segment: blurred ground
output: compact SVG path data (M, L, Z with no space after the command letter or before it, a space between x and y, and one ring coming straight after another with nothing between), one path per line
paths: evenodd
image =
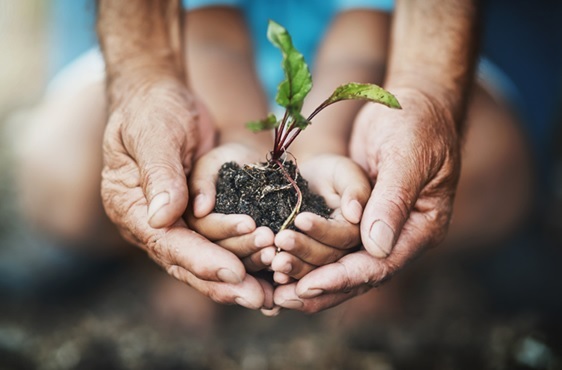
M278 318L266 318L257 313L233 307L196 308L197 299L172 282L141 254L126 261L90 261L81 256L66 256L53 252L52 242L30 233L18 218L13 201L14 190L10 180L10 133L43 91L48 76L46 20L50 2L0 0L0 48L3 52L0 65L0 369L382 369L562 369L562 281L560 277L562 217L562 159L562 134L552 144L557 161L552 169L544 206L538 210L528 230L513 237L505 247L498 247L484 254L469 253L452 255L437 249L382 288L372 299L380 300L376 314L361 302L363 309L347 305L312 317L283 311ZM179 299L197 320L174 320L174 309L166 314L167 301L155 305L155 297L162 297L162 291L171 292L166 299ZM207 316L213 319L209 327L203 322Z

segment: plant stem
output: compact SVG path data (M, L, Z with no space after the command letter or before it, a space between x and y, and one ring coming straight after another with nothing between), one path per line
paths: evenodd
M311 121L318 113L331 104L332 103L326 103L326 101L325 101L313 111L307 119L309 121Z
M296 130L292 131L293 135L288 138L287 137L285 141L284 139L284 143L282 147L284 153L286 150L292 143L300 133L303 130L299 129L294 129Z
M302 204L302 193L296 181L296 174L294 180L285 168L283 164L277 159L273 159L274 163L276 163L280 169L287 180L288 180L295 190L297 195L297 200L295 205L292 211L288 217L284 222L281 227L279 231L286 229L294 220L299 211ZM277 252L280 252L280 248L277 248ZM298 173L297 170L295 170L295 173Z
M289 136L293 129L293 122L287 124L278 144L278 145L277 149L279 153L279 157L285 152L284 147L286 150L287 146L288 145L285 145L288 136Z
M275 138L273 154L273 158L278 159L279 159L282 154L281 149L283 141L283 137L286 136L287 126L287 121L289 117L288 110L286 110L284 114L283 119L277 129L276 127L275 134Z

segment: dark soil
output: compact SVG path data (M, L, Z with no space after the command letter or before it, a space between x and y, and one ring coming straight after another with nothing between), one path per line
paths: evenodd
M220 169L216 187L217 189L215 212L226 214L248 214L255 220L257 226L267 226L276 234L294 209L297 200L297 193L278 166L263 163L241 167L234 162L226 162ZM296 181L303 195L303 199L300 212L313 212L328 219L332 211L326 204L324 198L310 191L307 181L297 172ZM294 162L288 161L283 165L294 180L296 169ZM288 228L294 230L295 226L291 224Z

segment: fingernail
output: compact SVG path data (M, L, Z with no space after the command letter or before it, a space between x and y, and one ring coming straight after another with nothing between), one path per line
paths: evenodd
M281 309L281 307L275 307L272 309L261 309L262 314L265 316L272 317L276 316L280 313Z
M221 268L217 273L217 277L222 281L226 283L235 284L239 284L242 280L238 275L233 272L233 271L226 268Z
M303 293L299 295L299 297L308 299L317 297L324 293L325 291L322 289L314 288L310 288Z
M309 216L302 215L298 220L298 228L303 231L308 231L313 228L313 223Z
M170 202L170 196L168 192L163 192L158 194L154 197L150 203L148 210L148 219L149 221L154 217L157 212Z
M257 309L260 307L256 307L256 306L249 303L246 299L241 297L237 297L236 299L235 297L235 301L238 305L251 309Z
M369 251L373 256L381 258L387 257L391 252L393 247L394 241L394 233L392 229L382 220L378 220L373 223L369 235L370 239L372 240L377 247L377 249L373 251Z
M280 306L290 309L301 309L304 305L304 303L300 300L295 300L291 299L283 302Z
M242 221L237 224L236 229L239 234L245 234L250 232L253 231L254 227L253 226L250 222L246 221Z
M351 214L350 215L352 219L350 220L349 221L355 224L359 223L361 219L362 211L362 207L361 205L358 201L354 199L349 202L349 207L348 205Z
M264 234L266 233L265 231L261 231L255 238L254 243L256 247L261 248L271 245L271 238L267 236L269 235Z

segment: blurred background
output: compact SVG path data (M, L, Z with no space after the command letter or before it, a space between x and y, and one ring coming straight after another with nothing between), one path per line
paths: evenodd
M284 311L275 319L234 307L217 307L168 278L143 255L132 250L126 256L94 257L59 248L58 242L27 226L19 212L15 140L48 89L49 82L60 69L95 44L95 5L89 0L0 0L0 187L0 369L392 369L562 369L562 103L562 57L562 10L557 1L484 1L484 51L507 71L519 77L518 88L527 91L525 118L536 126L534 145L536 189L532 208L519 229L493 247L475 252L447 253L432 251L374 294L376 305L364 298L312 317Z

